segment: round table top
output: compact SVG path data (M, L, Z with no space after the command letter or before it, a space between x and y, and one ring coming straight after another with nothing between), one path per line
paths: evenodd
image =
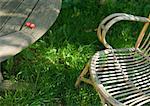
M27 47L31 44L33 43L41 37L52 25L55 21L60 11L61 5L62 0L1 0L0 3L0 62L4 61L5 60L11 56L13 56L20 52L22 49ZM30 28L31 24L30 26L26 26L26 23L29 22L33 25L34 23L35 27L36 28Z

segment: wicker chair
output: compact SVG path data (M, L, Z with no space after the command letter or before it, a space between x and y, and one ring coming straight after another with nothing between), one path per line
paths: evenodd
M114 106L150 106L150 34L148 31L148 29L150 21L150 17L148 18L130 15L123 13L115 13L105 18L101 23L98 28L97 32L99 40L103 43L106 48L105 50L99 51L95 53L95 54L87 64L77 80L75 86L79 86L80 82L82 81L90 84L94 86L100 97L103 105ZM117 22L124 20L137 21L144 22L145 24L139 36L135 45L136 46L132 48L128 48L114 49L107 43L105 39L106 33L113 24ZM86 73L90 73L90 77L89 79L85 78Z

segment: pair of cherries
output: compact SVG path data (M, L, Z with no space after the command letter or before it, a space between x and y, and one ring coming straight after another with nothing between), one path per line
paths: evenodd
M26 26L32 29L33 29L37 26L36 25L30 22L26 22L25 25Z

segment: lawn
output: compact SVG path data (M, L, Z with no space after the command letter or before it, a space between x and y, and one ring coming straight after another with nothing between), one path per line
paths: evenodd
M97 93L95 91L92 86L82 83L80 88L76 89L74 86L76 79L79 75L81 71L86 63L96 51L104 49L103 45L99 42L96 33L96 29L103 18L110 14L117 12L123 12L135 15L148 16L150 9L150 0L106 0L105 4L100 5L99 0L63 0L61 12L55 23L48 31L44 36L35 43L17 55L2 63L2 67L5 79L25 83L21 90L22 85L18 86L18 90L14 91L8 91L1 93L0 100L0 106L100 106L100 100ZM129 47L133 46L143 25L144 24L133 22L128 22L126 21L118 23L111 28L108 34L107 38L109 43L115 48L125 47Z

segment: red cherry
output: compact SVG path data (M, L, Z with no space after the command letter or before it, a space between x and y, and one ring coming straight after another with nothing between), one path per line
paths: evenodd
M31 23L30 22L26 22L25 26L30 27Z
M34 24L30 24L30 28L33 29L37 26Z

